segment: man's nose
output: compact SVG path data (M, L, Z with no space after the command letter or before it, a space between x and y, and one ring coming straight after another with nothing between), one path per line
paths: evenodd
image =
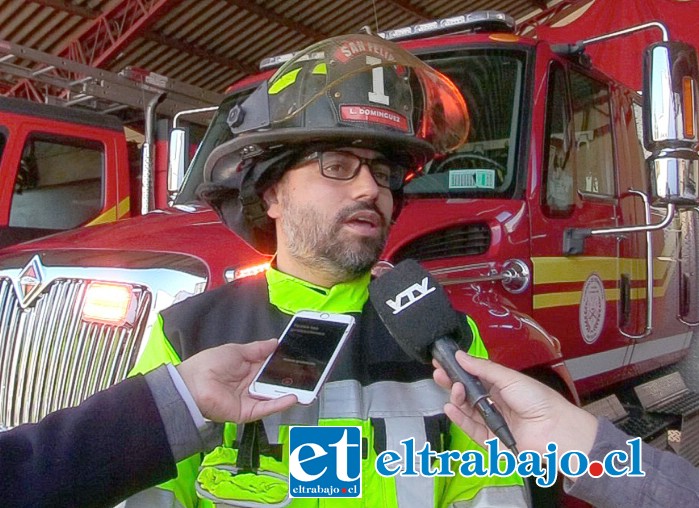
M380 188L375 179L368 165L364 162L361 163L360 169L353 183L353 188L355 189L355 193L362 197L373 199L377 198L380 192Z

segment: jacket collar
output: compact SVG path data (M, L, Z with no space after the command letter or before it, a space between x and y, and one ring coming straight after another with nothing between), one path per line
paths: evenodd
M269 295L269 301L281 311L287 314L294 314L301 310L312 310L320 312L347 313L359 313L368 299L368 287L371 275L369 272L351 281L340 283L330 288L323 288L279 271L274 268L269 268L266 273Z

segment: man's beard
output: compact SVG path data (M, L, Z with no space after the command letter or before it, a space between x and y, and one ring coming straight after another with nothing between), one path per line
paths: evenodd
M296 260L311 268L333 274L340 280L351 280L369 271L379 258L385 244L388 230L385 218L374 204L360 203L341 209L330 222L313 208L298 206L285 199L281 223L287 242L287 250ZM343 230L346 219L356 212L365 210L376 212L380 218L380 226L381 234L375 237L355 235Z

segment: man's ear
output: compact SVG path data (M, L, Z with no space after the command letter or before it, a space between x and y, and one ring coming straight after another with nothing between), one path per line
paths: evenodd
M262 197L264 203L267 211L268 216L273 219L278 219L280 214L278 196L278 183L275 183L263 192Z

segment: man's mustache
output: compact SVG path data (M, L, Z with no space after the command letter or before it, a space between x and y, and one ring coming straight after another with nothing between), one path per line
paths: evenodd
M380 223L379 224L381 228L386 228L386 219L375 203L360 202L341 209L336 215L335 220L335 227L338 228L354 214L361 211L369 211L374 212L378 215Z

